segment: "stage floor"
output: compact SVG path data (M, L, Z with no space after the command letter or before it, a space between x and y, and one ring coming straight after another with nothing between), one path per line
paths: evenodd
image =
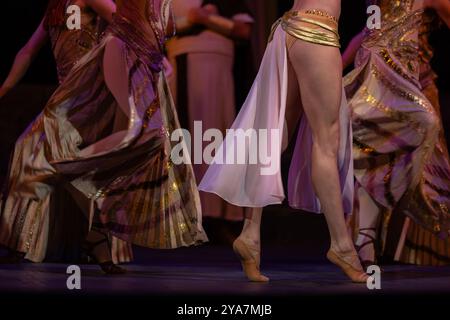
M189 248L170 251L158 251L141 249L135 250L136 262L126 266L129 272L119 276L104 276L96 265L81 265L81 294L86 295L196 295L259 296L263 297L272 296L356 294L374 294L364 285L350 283L336 267L319 257L305 257L294 248L265 248L262 269L272 279L268 284L249 283L243 276L240 266L230 248L208 245L196 248ZM74 293L66 288L66 264L41 264L23 263L19 265L0 265L0 293L59 294ZM450 293L450 267L422 267L399 265L384 266L384 272L381 276L381 290L375 290L380 293L395 294L407 294Z

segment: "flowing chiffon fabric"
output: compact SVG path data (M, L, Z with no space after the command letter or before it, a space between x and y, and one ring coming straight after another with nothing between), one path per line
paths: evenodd
M174 165L169 158L174 143L169 140L170 133L179 128L177 117L161 64L163 57L157 37L158 32L164 33L168 20L168 1L129 1L121 3L115 17L101 42L80 60L51 98L42 115L34 125L45 132L28 155L22 179L14 182L14 187L10 191L10 197L18 197L16 206L21 207L25 215L35 216L53 191L56 183L64 185L78 205L90 215L90 223L116 237L127 242L153 248L173 248L201 243L207 240L201 224L201 208L191 165ZM7 242L18 222L16 218L4 222L2 236ZM120 57L112 63L107 63L110 49ZM42 228L35 228L32 235L37 238L45 236ZM145 2L145 13L139 13L139 2ZM117 85L106 80L108 74L117 80ZM20 245L20 249L32 248L33 243ZM39 262L42 257L26 257ZM113 246L122 246L114 241Z
M288 59L286 45L286 34L279 23L276 23L261 64L259 72L245 103L231 128L235 130L263 129L267 130L267 134L263 133L262 137L267 139L268 143L267 153L273 160L276 169L273 173L269 166L261 161L255 163L248 160L254 155L251 150L260 150L257 146L259 142L254 138L250 139L245 150L246 164L232 164L222 163L225 155L229 153L236 153L238 145L235 134L229 132L199 186L200 190L214 193L233 204L246 207L262 207L273 204L281 204L285 198L285 194L280 169L280 159L284 143L283 139L286 133L285 120L288 83ZM314 190L311 177L311 160L312 136L306 117L302 115L294 153L289 172L288 191L289 203L292 207L318 213L322 211ZM351 138L352 134L350 120L345 96L343 93L340 111L340 145L338 159L338 164L344 210L348 214L352 213L353 197L353 170ZM270 140L271 131L275 133L276 139ZM265 152L265 148L260 149Z
M87 226L83 214L67 193L63 186L55 185L56 192L37 201L24 195L17 187L24 180L25 170L36 148L40 146L45 136L41 112L17 140L11 159L9 170L9 175L1 201L0 230L0 244L17 251L26 253L26 258L32 261L41 261L45 258L51 261L70 261L74 262L82 260L80 243L87 234L79 231ZM81 30L68 30L66 25L43 23L49 35L56 66L59 83L63 83L74 65L99 42L100 35L104 30L103 23L94 11L86 7L81 9ZM113 250L113 255L120 255L124 258L117 262L130 261L132 256L131 248L125 244L120 244L120 250ZM67 0L65 6L73 4L74 0ZM121 241L115 239L115 244ZM72 232L76 228L78 231Z

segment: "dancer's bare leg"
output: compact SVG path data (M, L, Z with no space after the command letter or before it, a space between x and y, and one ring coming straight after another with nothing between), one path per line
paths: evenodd
M251 260L255 263L248 263L242 267L244 267L244 271L249 279L252 281L261 282L265 282L269 280L268 278L261 274L259 270L260 264L261 239L260 232L263 208L246 208L245 213L245 219L243 229L237 240L242 242L251 254ZM286 120L287 133L284 137L282 152L284 152L288 145L288 141L293 137L299 119L302 112L300 100L300 92L298 88L298 83L294 72L290 72L288 75L288 88L286 114ZM236 250L236 241L234 245Z
M340 129L339 124L339 113L342 91L341 58L339 49L335 47L319 45L299 40L295 41L289 49L289 59L298 81L303 109L307 118L312 131L313 141L311 160L312 166L312 181L327 221L331 240L331 249L329 253L336 253L339 258L346 258L345 262L361 273L350 274L344 270L355 281L364 281L366 277L358 260L356 252L346 226L342 202L341 189L337 161ZM337 260L329 256L335 264Z
M90 155L120 144L126 135L127 122L131 108L129 104L128 97L129 92L127 70L124 54L123 42L117 38L113 38L106 46L104 55L103 68L103 72L105 79L105 83L117 102L119 116L115 124L119 127L118 131L109 137L99 141L80 151L82 155ZM85 243L85 249L99 264L104 272L110 274L123 274L125 270L115 265L113 261L111 242L110 236L102 230L92 228L88 234Z
M128 120L130 117L130 112L134 109L130 106L129 99L129 95L128 72L126 62L124 44L120 39L113 37L106 46L105 49L103 65L103 72L105 79L105 83L117 102L119 119L116 118L115 126L121 122L122 124L115 133L106 138L96 142L80 151L80 156L88 156L97 153L101 153L104 149L108 150L112 146L117 147L121 145L121 143L128 133ZM156 95L152 92L152 96Z
M262 217L262 213L263 209L261 208L245 208L245 219L243 229L239 237L240 238L250 245L259 249L261 241L260 238L260 229Z
M289 101L294 101L293 97L301 95L301 104L297 98L297 106L300 112L305 112L312 130L314 140L312 154L312 178L315 190L320 201L328 223L331 240L331 248L328 254L329 259L340 266L353 281L364 282L367 277L363 271L345 223L341 194L341 190L337 165L337 157L339 145L339 111L342 93L341 58L338 48L319 45L297 40L287 35L287 44L289 51L290 64L289 68L288 107L289 111ZM259 239L260 212L253 212L247 217L245 227L239 239L251 244L252 239ZM297 0L294 5L294 11L309 8L314 9L317 4L323 4L328 12L338 17L340 8L340 0L321 1ZM301 105L305 106L302 111ZM251 251L247 250L250 256Z
M337 157L339 145L339 110L341 101L342 83L340 70L341 66L339 49L331 47L327 47L296 40L289 51L290 62L298 80L303 107L312 131L313 138L312 155L312 178L315 190L319 198L329 226L332 245L341 252L353 251L352 242L347 232L342 204L341 191L337 166Z

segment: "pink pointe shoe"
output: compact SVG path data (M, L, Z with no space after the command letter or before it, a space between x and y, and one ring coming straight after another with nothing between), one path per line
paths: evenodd
M341 269L353 282L358 283L366 283L369 277L364 271L361 265L357 254L355 253L350 254L346 255L342 255L331 248L327 253L327 257L329 261L341 268Z
M259 249L252 248L239 238L234 241L233 246L233 250L240 260L242 265L243 270L249 281L254 282L268 282L269 278L261 274L259 269L260 263L260 256Z

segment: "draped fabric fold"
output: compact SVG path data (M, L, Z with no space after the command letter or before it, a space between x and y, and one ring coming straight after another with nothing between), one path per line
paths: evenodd
M424 93L421 82L421 57L419 53L419 27L425 18L424 10L408 8L401 10L390 3L386 3L383 13L392 15L385 22L381 31L377 30L367 33L357 57L355 70L345 77L344 82L352 116L354 140L355 177L359 184L380 207L383 212L380 231L383 253L387 245L398 244L397 251L401 253L403 244L398 242L401 231L395 228L393 221L399 218L409 217L415 223L405 235L410 246L413 241L418 246L417 240L419 233L424 239L435 238L427 243L433 245L426 250L435 252L437 256L450 256L450 247L448 237L450 233L450 167L445 140L441 138L443 129L440 118L439 105L433 105ZM419 258L412 247L404 252L401 261L422 264L437 260L433 258ZM389 240L397 237L397 242ZM399 2L398 7L406 5Z
M286 133L285 121L288 80L288 61L286 45L286 33L279 21L275 25L257 76L248 97L235 121L225 139L199 186L200 190L217 194L229 202L239 206L252 207L262 207L283 202L285 194L281 176L280 165L284 134ZM288 187L289 202L292 207L317 213L321 211L320 204L315 194L311 178L311 159L312 137L306 117L302 116L300 127L296 142L295 154L290 167ZM344 209L346 213L352 213L353 197L353 170L351 150L351 126L345 96L343 94L340 111L340 124L341 130L338 162ZM255 133L242 151L244 152L245 163L223 163L228 154L237 154L240 143L236 134L239 130L248 131L254 130ZM260 155L266 153L272 161L251 161L255 156L254 150L258 150ZM264 140L268 142L266 151Z
M39 121L45 132L45 136L30 154L24 172L24 177L10 192L11 196L17 194L38 202L52 193L55 183L64 183L77 204L91 216L90 224L106 230L112 235L133 244L155 248L173 248L201 243L207 240L201 224L201 212L198 193L191 166L187 164L175 165L170 160L171 150L176 144L170 140L170 134L180 126L161 65L162 59L162 45L168 20L167 9L168 1L163 1L158 5L152 1L145 1L145 14L138 11L140 0L122 2L111 26L100 43L77 63L49 101ZM14 221L4 227L13 229ZM115 246L119 248L121 244L116 242Z

